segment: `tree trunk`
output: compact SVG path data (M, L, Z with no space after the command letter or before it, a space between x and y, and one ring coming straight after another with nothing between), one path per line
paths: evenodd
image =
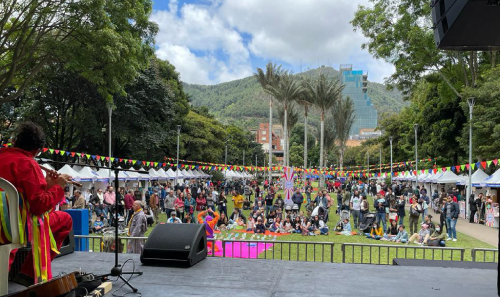
M269 136L268 134L269 142L269 160L268 165L270 169L269 171L269 175L268 180L269 178L269 184L271 184L272 180L272 169L271 171L272 165L272 127L273 107L273 100L271 96L270 97L270 103L269 126ZM265 175L265 170L264 173Z
M307 132L308 108L306 104L305 109L304 126L305 124L304 131L304 169L308 168L307 167L307 158L308 148L307 144L308 136Z
M344 170L343 169L344 153L344 149L341 144L340 148L339 159L340 167L340 171Z
M324 154L323 156L324 144L324 111L322 111L321 114L320 134L320 171L322 171L324 166L323 167L323 162ZM324 178L323 174L320 173L320 188L322 188L324 183Z
M284 166L288 166L288 145L288 140L287 133L288 135L287 124L287 106L285 103L284 110L284 131L283 135L284 139Z

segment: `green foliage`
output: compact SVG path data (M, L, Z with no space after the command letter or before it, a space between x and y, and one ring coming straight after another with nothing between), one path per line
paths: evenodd
M232 123L242 128L257 127L259 122L267 122L269 115L269 95L264 92L255 76L211 86L190 84L184 83L185 92L189 94L191 102L195 106L209 106L211 111L215 117L225 123ZM403 101L401 93L396 90L387 90L385 85L371 82L368 85L368 94L380 116L384 113L398 113L407 103ZM325 67L318 69L312 70L296 75L302 77L314 77L321 73L325 73L332 77L338 76L339 72L330 67ZM311 125L319 128L319 113L315 108L309 107L309 121ZM299 121L303 122L303 113L299 112ZM275 109L274 114L275 120L279 117Z
M63 64L65 69L84 78L97 88L100 95L110 102L115 94L124 95L126 85L133 82L135 78L147 65L154 51L153 42L158 27L148 19L152 11L152 0L118 0L54 1L44 0L22 1L7 0L0 2L0 11L5 12L0 19L0 58L0 103L7 102L19 97L30 84L46 64L56 61Z
M290 165L293 166L300 166L302 167L304 163L304 146L302 145L295 145L290 147Z

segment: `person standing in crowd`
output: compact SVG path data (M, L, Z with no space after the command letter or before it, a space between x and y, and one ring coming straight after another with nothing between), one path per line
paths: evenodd
M265 215L267 218L268 214L273 210L274 203L273 205L273 195L271 195L268 191L268 193L265 198Z
M102 189L99 188L95 194L93 196L90 201L94 206L94 211L97 217L101 217L101 219L105 217L107 218L107 212L105 212L105 209L103 204L104 198L104 196L102 192Z
M355 191L353 196L351 197L350 202L350 207L353 218L354 224L354 228L357 229L360 222L361 201L361 195L360 197L359 191ZM385 222L384 224L384 230L385 228Z
M422 193L420 197L419 202L422 208L422 212L421 214L422 218L422 222L423 224L425 220L425 216L427 216L428 212L428 208L430 204L430 200L428 196L427 195L427 191L423 191L426 189L422 189L421 193Z
M298 205L298 209L300 210L302 204L304 199L303 195L300 193L300 189L298 187L295 192L292 196L292 198L291 198L293 203Z
M137 201L142 201L142 193L140 189L141 188L136 188L134 192L134 200Z
M128 223L132 216L134 212L133 208L132 207L134 202L134 198L132 190L129 190L125 196L124 199L125 208L127 219L127 223Z
M232 193L232 200L234 204L234 208L242 209L243 205L244 199L242 195L238 193L234 190Z
M218 209L220 214L224 213L227 218L227 200L225 195L223 192L219 194L217 205L218 205Z
M412 195L412 204L410 207L409 216L410 234L413 234L417 232L417 230L418 220L422 211L421 206L418 202L416 195Z
M445 217L448 235L448 238L445 240L450 240L457 241L456 230L456 225L457 221L460 211L458 203L453 201L453 195L449 194L447 198L447 202L445 203L444 210Z
M362 221L363 222L364 217L369 213L369 203L367 199L367 196L362 196L362 198L360 206L360 220L359 218L360 225Z
M342 210L346 210L348 211L350 210L350 206L351 192L347 190L343 193L342 200Z
M104 206L106 210L106 213L111 213L109 221L111 226L114 224L115 215L114 210L115 206L116 196L114 192L114 188L111 186L109 186L105 194L104 195Z
M203 194L201 193L199 193L196 199L196 211L201 212L201 211L205 211L207 208L206 209L207 204L206 200Z
M381 194L379 192L377 195L377 200L373 203L375 203L376 215L376 222L380 225L381 220L383 225L383 230L385 230L387 228L386 223L386 209L385 211L386 205L385 200Z
M144 237L144 235L147 230L147 220L146 216L143 211L141 204L141 202L136 200L132 203L132 208L134 212L128 224L128 230L129 228L128 235L130 237ZM144 239L129 239L127 246L127 253L141 254L144 248Z
M483 195L484 194L480 193L479 194L477 197L473 194L471 194L471 196L469 199L469 206L470 210L469 223L474 223L474 218L480 206Z
M159 222L159 199L158 195L154 192L150 196L149 206L151 211L154 216L156 224L160 223Z
M73 207L71 208L76 209L84 209L86 205L85 200L85 199L79 190L75 190L74 192L74 196L72 200L74 201Z
M304 189L305 191L306 196L307 204L311 203L311 199L312 187L310 181L306 181L306 184Z
M181 192L180 197L178 194L178 198L184 201L184 216L191 216L191 217L194 222L194 212L196 208L196 201L189 192L183 200L182 194Z
M405 205L406 203L403 195L400 195L397 204L397 214L399 218L399 225L403 225L405 215L406 215L405 209Z
M176 204L175 205L177 198L174 194L174 190L170 190L166 196L165 199L164 203L165 203L164 207L166 212L167 218L170 218L172 212L175 212L176 208L176 205L182 209L184 208L183 202L182 199L179 199L180 203Z
M214 197L211 190L206 197L206 203L207 209L209 208L213 210L211 211L215 211L215 202Z

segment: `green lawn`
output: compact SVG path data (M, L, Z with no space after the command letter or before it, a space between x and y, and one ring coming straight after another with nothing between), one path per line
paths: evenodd
M389 242L372 240L360 235L347 236L341 235L337 235L332 231L329 235L307 236L303 236L299 234L292 234L279 236L274 244L266 253L262 253L259 257L264 258L316 261L321 260L327 262L331 261L331 247L328 245L323 246L319 245L305 244L316 242L325 242L334 244L333 258L334 262L342 262L341 243L348 243L373 244L390 245L394 248L383 248L373 247L371 250L366 247L361 251L361 247L354 247L355 253L352 246L346 246L345 257L345 261L348 263L372 262L384 264L392 264L392 258L399 257L423 259L428 259L459 260L460 256L457 251L453 251L453 256L451 250L435 252L433 256L432 250L419 248L415 245L410 245L414 248L408 250L395 248L402 245ZM458 242L447 241L447 247L456 248L465 248L464 260L471 260L471 254L470 250L473 248L497 248L493 246L461 233L457 231ZM330 210L328 226L329 225L331 232L340 217L335 213L336 206ZM228 214L231 214L233 210L233 204L229 195L228 200ZM166 222L166 214L162 213L159 221ZM219 238L227 238L230 232L224 232L223 236L218 235ZM247 218L250 214L250 210L242 211ZM487 253L486 260L492 261L492 255ZM94 243L94 251L99 251L98 243ZM150 227L144 236L148 236L153 228ZM408 227L408 217L405 217L404 225ZM301 242L301 244L295 243L280 243L283 242ZM332 194L332 200L337 198ZM484 255L480 254L481 260ZM249 235L246 239L250 239Z

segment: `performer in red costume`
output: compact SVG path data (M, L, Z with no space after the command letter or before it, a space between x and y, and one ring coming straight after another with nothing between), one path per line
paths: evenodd
M6 179L16 187L20 195L21 213L25 212L24 230L19 230L24 233L25 242L32 242L32 252L25 261L18 277L15 281L23 285L30 285L37 282L52 279L50 262L55 257L63 242L68 235L72 227L72 221L70 215L64 212L52 211L57 204L65 197L63 187L70 181L71 176L64 174L59 175L56 171L49 172L45 178L42 171L34 158L43 149L45 142L45 136L41 128L32 122L27 122L19 124L13 148L2 148L0 152L0 177Z

